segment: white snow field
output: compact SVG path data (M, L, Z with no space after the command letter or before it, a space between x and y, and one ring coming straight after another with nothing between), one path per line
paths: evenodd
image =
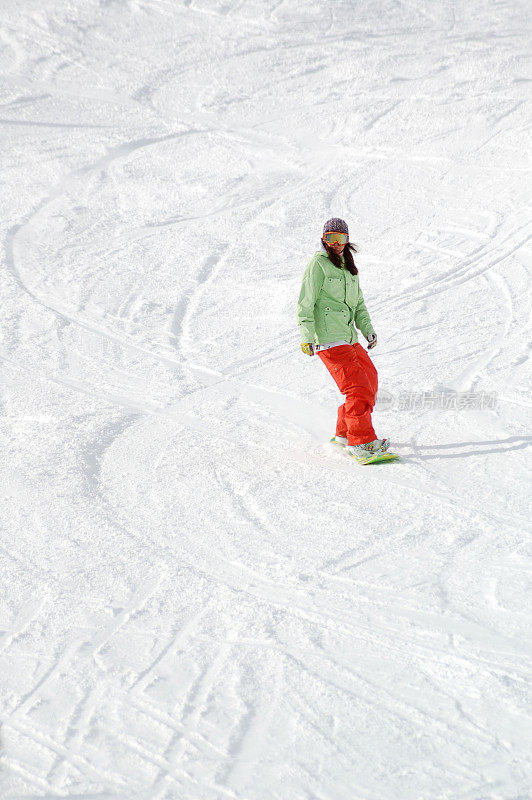
M117 800L530 800L532 796L530 689L530 390L532 241L530 3L523 0L5 0L0 6L2 235L0 356L1 388L0 797ZM362 468L330 444L341 396L322 363L301 353L295 307L303 272L330 215L348 220L364 295L379 341L371 356L379 372L380 394L373 418L378 436L389 436L401 461Z

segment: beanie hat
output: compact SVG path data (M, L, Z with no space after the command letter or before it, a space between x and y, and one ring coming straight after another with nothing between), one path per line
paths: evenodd
M328 232L341 232L349 235L348 226L344 220L340 218L330 218L325 224L323 229L323 233Z

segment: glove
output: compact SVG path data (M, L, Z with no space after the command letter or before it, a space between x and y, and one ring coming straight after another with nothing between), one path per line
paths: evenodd
M367 338L368 344L368 350L371 349L376 346L377 342L377 338L376 334L372 333L370 334L369 334Z
M314 355L314 345L311 343L304 343L302 344L301 345L301 351L307 355L312 356Z

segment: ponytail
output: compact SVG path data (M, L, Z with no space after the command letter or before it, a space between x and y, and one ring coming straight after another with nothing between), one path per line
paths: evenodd
M328 247L326 242L322 240L328 256L331 261L337 268L342 268L343 265L352 275L358 275L358 270L354 262L353 254L358 252L355 246L349 242L345 245L343 253L344 263L342 266L342 257L336 254L333 250Z

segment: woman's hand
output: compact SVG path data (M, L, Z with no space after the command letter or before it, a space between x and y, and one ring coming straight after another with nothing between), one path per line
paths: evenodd
M368 350L371 349L376 346L377 342L377 337L375 333L370 333L367 338L368 344Z
M313 356L314 354L314 345L311 343L302 343L301 345L301 349L306 355Z

